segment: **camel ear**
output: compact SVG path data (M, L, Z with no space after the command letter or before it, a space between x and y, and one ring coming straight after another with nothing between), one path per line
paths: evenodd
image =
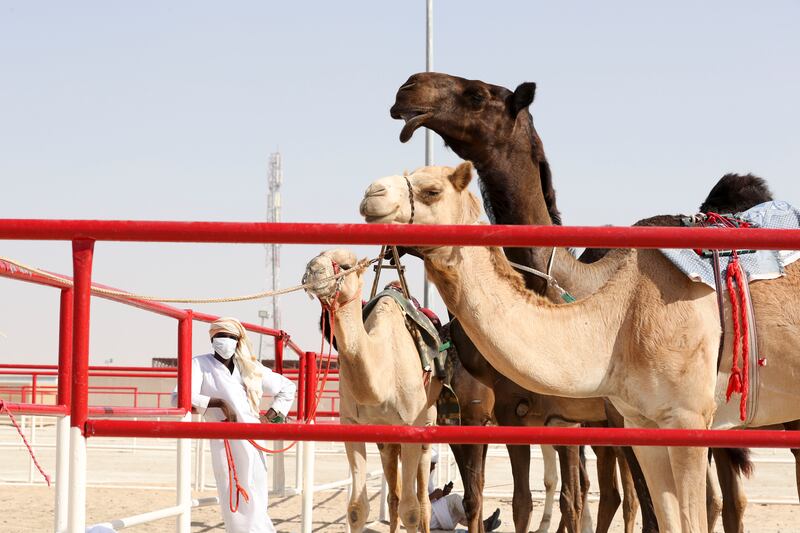
M536 88L536 84L532 82L524 82L517 87L511 97L510 107L512 115L515 116L523 109L528 108L532 103L534 99Z
M449 177L449 178L455 189L459 192L465 189L471 182L473 165L470 161L465 161L459 165Z

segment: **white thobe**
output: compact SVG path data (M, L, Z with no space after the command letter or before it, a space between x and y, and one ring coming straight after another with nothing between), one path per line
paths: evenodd
M460 524L466 524L466 516L463 504L463 497L459 494L452 493L431 502L431 516L430 529L435 530L453 530ZM435 479L435 467L430 473L429 478L428 491L430 495L436 488L433 480Z
M238 511L234 514L230 510L229 472L223 440L211 439L210 444L212 463L220 505L227 533L274 533L275 529L267 513L268 499L267 469L265 455L246 440L229 440L239 482L249 494L249 503L240 495ZM225 417L220 408L208 408L209 401L214 397L223 400L233 409L239 422L250 423L260 423L259 418L251 412L242 378L237 363L232 373L210 353L192 358L191 397L192 406L209 421L223 421ZM264 367L262 382L263 393L267 402L265 409L271 408L285 416L289 412L295 397L296 385L288 379Z

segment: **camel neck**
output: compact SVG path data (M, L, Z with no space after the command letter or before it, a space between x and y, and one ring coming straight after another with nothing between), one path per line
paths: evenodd
M426 271L444 299L447 306L458 318L467 334L494 368L524 388L538 393L571 397L594 397L606 395L604 384L611 367L615 348L614 341L624 318L624 308L632 292L624 282L631 274L633 261L620 261L617 275L597 294L570 305L556 305L529 291L523 295L519 276L511 270L498 250L475 247L452 248L448 257L426 258Z
M337 310L333 327L336 338L339 357L340 368L344 379L350 383L351 392L359 403L368 404L376 404L381 403L385 400L388 382L382 379L376 382L376 378L385 377L390 370L386 364L385 358L380 357L380 340L373 338L374 334L370 334L365 327L362 317L361 299L357 298Z
M479 183L487 214L493 224L522 225L551 225L552 221L544 197L538 163L534 161L530 153L519 152L494 156L489 161L475 163L479 178Z
M593 263L588 264L580 262L568 249L557 248L552 264L551 275L558 281L559 285L574 297L580 299L592 295L602 288L605 283L612 277L619 268L621 263L631 251L627 249L612 250L603 258ZM535 249L539 256L547 255L549 259L549 254L552 249Z

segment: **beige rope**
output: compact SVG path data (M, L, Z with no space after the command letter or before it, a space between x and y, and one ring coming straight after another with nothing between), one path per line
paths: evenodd
M146 301L154 301L166 303L177 303L202 304L238 302L273 297L307 289L325 282L337 279L354 272L361 273L370 265L378 261L380 257L372 259L362 259L353 267L318 281L299 285L274 291L264 291L246 295L230 297L194 299L188 298L167 298L155 296L150 296L92 286L91 292L94 294ZM5 257L0 257L0 261L4 261L21 269L64 284L69 287L73 287L74 283L70 279L35 268Z

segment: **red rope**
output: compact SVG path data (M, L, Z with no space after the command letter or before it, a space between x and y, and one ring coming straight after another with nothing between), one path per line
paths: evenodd
M749 326L747 316L747 302L745 288L745 280L737 253L734 251L728 267L726 278L731 304L734 335L733 340L733 359L729 381L726 393L726 401L730 401L731 395L735 392L741 393L740 406L740 417L742 421L746 420L746 405L749 388ZM739 368L738 362L740 346L742 354L742 369Z
M229 478L229 508L232 513L237 513L239 506L239 501L240 495L244 498L245 502L249 502L249 496L247 492L239 482L237 474L234 460L229 441L225 438L224 445L228 464ZM235 506L233 502L234 495L234 485L235 487Z
M49 488L51 485L51 479L45 472L39 463L32 448L28 442L25 436L11 411L7 407L3 399L0 399L0 413L5 412L9 417L24 443L27 448L32 460L39 471L44 478Z

